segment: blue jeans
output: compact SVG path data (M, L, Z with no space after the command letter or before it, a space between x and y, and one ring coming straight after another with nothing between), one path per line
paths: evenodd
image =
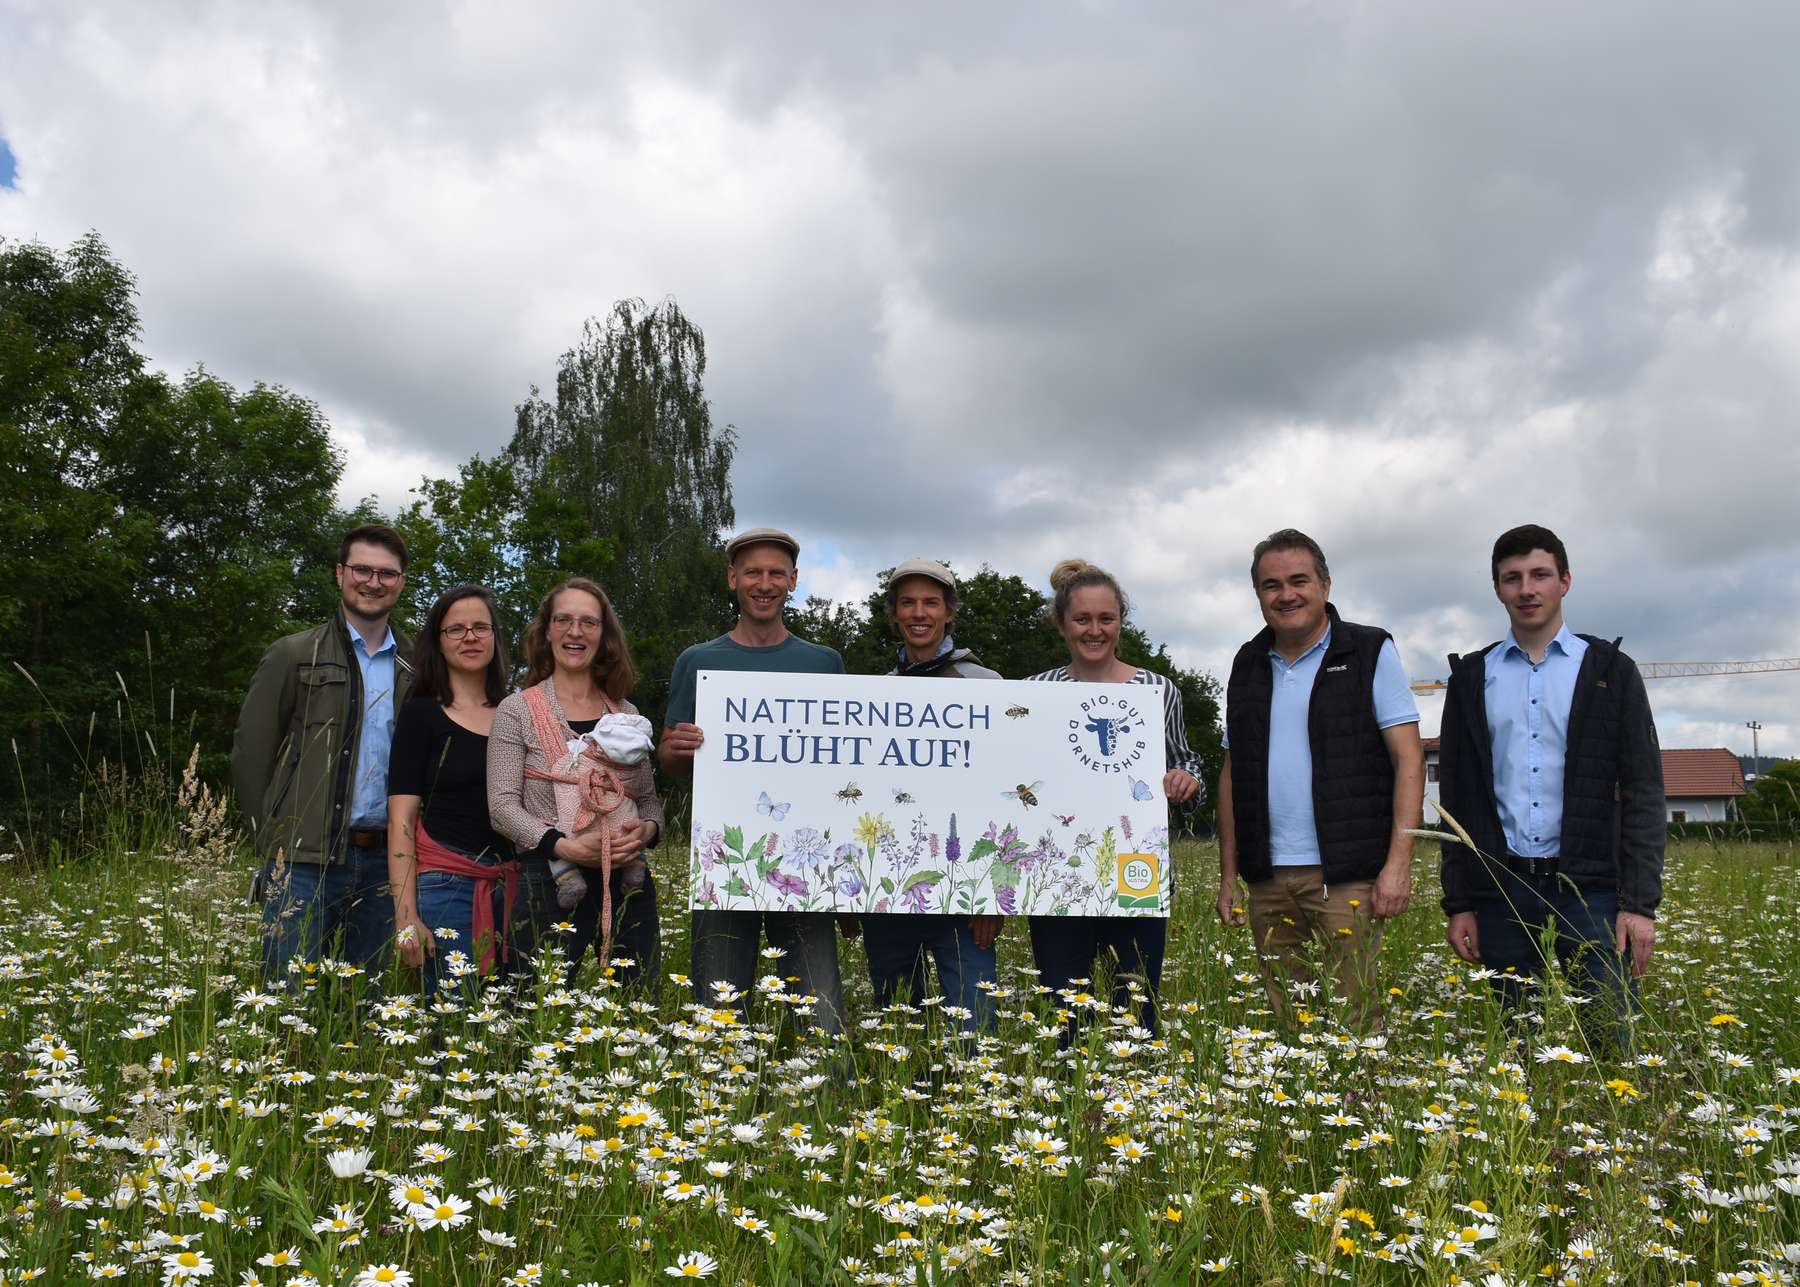
M1031 916L1029 922L1034 963L1039 972L1038 982L1055 992L1068 987L1075 978L1092 979L1097 956L1106 955L1115 981L1111 1003L1117 1009L1132 1004L1126 976L1141 976L1148 999L1140 1022L1153 1033L1159 1030L1156 1002L1166 947L1167 919L1160 917ZM1072 1027L1086 1022L1088 1015L1077 1012Z
M1584 1034L1595 1044L1611 1043L1615 1054L1628 1054L1632 1049L1631 1028L1637 990L1626 960L1615 951L1618 898L1613 890L1583 889L1555 874L1528 876L1490 862L1497 889L1477 898L1474 905L1481 960L1486 967L1503 972L1489 979L1506 1009L1516 1012L1526 1002L1529 980L1540 979L1549 966L1543 949L1546 932L1553 938L1553 952L1570 987L1589 1002L1578 1011Z
M362 848L351 845L342 861L319 863L291 862L273 879L264 901L263 956L265 977L278 984L287 978L290 963L299 960L316 962L335 949L341 958L368 971L372 983L384 972L393 931L393 914L385 848Z
M759 940L766 931L770 945L787 951L777 967L783 977L797 977L798 983L789 990L818 998L810 1023L829 1035L844 1031L844 1009L835 919L831 913L796 913L706 909L691 913L691 975L698 1001L707 1006L718 1005L712 985L716 981L728 982L742 995L735 1004L747 1021L750 997L756 981Z
M992 1031L995 1025L995 1004L991 993L978 985L995 983L997 976L997 953L993 944L984 949L975 944L968 915L870 914L863 918L864 938L876 1006L886 1007L903 987L912 1004L932 995L926 957L935 959L941 991L947 1003L970 1011L972 1017L960 1022L964 1032Z
M435 995L441 988L463 986L472 992L478 988L481 976L474 971L459 977L448 970L447 956L452 952L463 952L471 966L478 966L483 946L475 942L473 925L475 880L443 871L418 871L415 888L420 921L436 936L435 951L424 959L424 983L427 996ZM505 920L505 880L497 879L491 894L493 922L506 951L496 954L495 977L531 980L534 976L532 965L542 931L554 921L555 898L547 862L528 859L520 863L511 924ZM454 939L437 935L439 928L452 930Z

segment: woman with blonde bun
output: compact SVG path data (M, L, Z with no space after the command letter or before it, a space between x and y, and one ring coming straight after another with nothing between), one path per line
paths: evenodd
M1165 772L1161 782L1165 798L1187 812L1204 803L1201 760L1186 743L1182 703L1178 689L1165 676L1119 660L1117 646L1129 604L1115 577L1083 559L1061 561L1049 574L1053 591L1052 622L1068 644L1069 664L1028 677L1040 681L1146 684L1158 690L1165 715ZM1142 977L1147 994L1143 1023L1153 1031L1157 1028L1156 1002L1166 943L1166 917L1069 917L1031 916L1029 920L1032 949L1040 983L1055 992L1068 988L1074 979L1091 979L1096 958L1103 952L1110 957L1115 980L1113 1004L1120 1008L1133 1005L1131 978Z

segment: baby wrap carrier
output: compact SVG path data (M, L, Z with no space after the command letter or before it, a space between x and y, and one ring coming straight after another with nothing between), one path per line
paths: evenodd
M653 788L649 758L651 725L640 716L617 712L610 701L592 733L577 735L555 711L545 690L549 679L523 693L548 771L525 768L525 776L551 782L558 816L548 824L570 837L598 826L601 843L601 961L609 961L613 919L611 881L613 845L626 826L639 820L638 799Z

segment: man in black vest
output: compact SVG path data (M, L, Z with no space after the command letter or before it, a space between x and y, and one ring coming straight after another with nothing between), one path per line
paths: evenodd
M1412 832L1420 823L1424 766L1415 704L1392 638L1383 630L1342 620L1331 603L1328 565L1318 543L1295 529L1283 529L1256 546L1250 572L1267 627L1238 651L1227 685L1227 753L1217 799L1222 871L1217 913L1227 927L1246 922L1235 892L1240 875L1249 888L1251 926L1270 1003L1283 1023L1292 1018L1288 992L1306 989L1317 968L1307 959L1310 944L1319 942L1351 1025L1367 1031L1381 1026L1377 963L1383 920L1402 914L1410 901Z
M1568 631L1561 604L1572 582L1565 547L1553 531L1528 524L1503 533L1491 551L1492 584L1512 623L1509 637L1467 657L1453 656L1442 723L1440 794L1443 812L1470 844L1443 843L1443 901L1450 944L1462 959L1498 972L1491 980L1509 1009L1521 1004L1527 985L1547 967L1541 946L1548 930L1565 976L1592 1003L1581 1011L1586 1033L1629 1050L1633 979L1645 972L1652 954L1666 838L1661 754L1645 687L1635 664L1613 642Z

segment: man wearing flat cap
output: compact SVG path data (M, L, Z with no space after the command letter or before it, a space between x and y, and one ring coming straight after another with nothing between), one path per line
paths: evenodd
M845 666L837 650L803 640L786 629L785 604L796 587L799 545L791 535L766 526L740 532L726 544L728 585L737 599L740 617L731 632L683 650L673 667L665 726L658 748L658 763L669 776L691 778L694 754L704 741L703 731L694 724L697 676L702 670L842 674ZM833 914L707 909L692 912L692 979L701 1004L718 1005L721 985L727 985L735 1005L746 1018L754 984L761 935L785 952L781 971L797 977L799 994L818 998L812 1020L824 1033L842 1033L844 1009Z
M936 962L939 990L966 1032L992 1030L995 1017L991 987L998 976L995 943L1002 925L1002 917L915 913L879 913L860 918L876 1005L886 1007L904 985L914 1006L932 994L926 958ZM956 578L945 565L923 558L900 563L888 578L885 595L888 616L901 641L892 675L912 677L1001 679L998 673L977 663L969 649L956 647L950 632L959 605ZM847 935L856 933L857 918L843 917Z

